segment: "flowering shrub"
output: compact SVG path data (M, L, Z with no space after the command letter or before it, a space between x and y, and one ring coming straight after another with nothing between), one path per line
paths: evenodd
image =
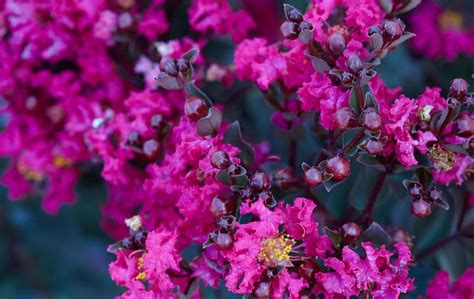
M12 200L19 200L30 194L40 195L45 213L56 214L62 205L75 202L74 188L81 174L98 167L109 192L102 210L102 228L118 241L108 248L116 259L109 266L110 278L125 289L120 298L201 298L206 290L220 288L252 298L396 298L420 289L417 276L410 269L455 239L472 243L474 227L468 216L473 202L474 140L473 94L466 79L453 78L449 87L427 87L417 96L408 96L400 87L390 88L376 71L386 56L409 40L413 50L430 58L455 59L459 54L473 55L474 31L462 22L461 15L444 9L429 1L405 0L313 0L304 12L285 3L278 39L271 29L263 29L259 14L262 4L247 1L235 8L226 0L185 0L188 23L182 31L175 23L180 1L24 1L6 0L2 5L0 92L5 101L1 108L6 125L0 136L0 154L9 158L9 166L2 178ZM448 215L456 223L448 236L418 248L422 239L407 228L397 214L409 210L414 217L430 219L435 214ZM425 298L474 298L472 269L468 269L450 288L448 273L440 271L428 286ZM272 108L272 115L253 128L236 120L232 101L247 94L251 88ZM208 53L216 39L235 44L233 64L223 63ZM251 128L269 139L268 122L282 135L273 143L266 140L250 142ZM351 200L334 209L335 193L344 186L354 189ZM380 216L376 211L383 199L398 207L387 217ZM230 97L225 90L234 90L237 84L245 91ZM278 11L269 11L267 23L278 18ZM364 183L364 176L376 178L372 187ZM301 154L301 147L314 148L310 154ZM288 151L280 150L288 139ZM408 26L402 20L408 11Z

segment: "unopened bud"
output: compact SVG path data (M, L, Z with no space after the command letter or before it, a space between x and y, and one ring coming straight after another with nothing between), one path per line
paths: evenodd
M326 166L326 170L328 173L333 175L332 179L335 181L341 181L348 177L351 173L350 169L350 165L349 161L340 155L338 155L328 160Z
M329 36L328 41L329 47L332 52L337 55L339 55L343 52L346 47L346 44L344 36L340 33L338 32L334 32Z

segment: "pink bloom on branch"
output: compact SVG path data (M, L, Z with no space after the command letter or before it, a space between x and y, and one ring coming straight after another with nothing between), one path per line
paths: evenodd
M426 294L426 299L455 299L474 298L474 268L468 268L450 287L450 283L449 274L445 271L439 271L436 275L434 279L428 284L428 288Z

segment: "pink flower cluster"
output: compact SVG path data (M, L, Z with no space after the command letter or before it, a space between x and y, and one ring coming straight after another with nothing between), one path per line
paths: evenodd
M470 298L474 297L474 268L469 268L450 286L450 280L449 275L446 271L442 271L438 272L433 280L429 282L428 288L426 294L426 299L439 299L443 298L450 299L459 299Z
M413 31L417 35L412 41L412 46L415 51L428 57L438 59L443 58L447 60L453 60L462 54L470 57L474 56L474 50L472 46L474 42L474 25L469 22L469 15L464 15L463 11L450 10L440 6L433 1L429 0L422 3L409 17L410 24Z
M414 289L414 279L409 277L409 267L414 260L408 234L398 227L389 233L374 221L373 208L386 176L396 172L411 171L415 180L402 182L412 200L412 213L421 218L431 214L431 204L447 208L440 191L418 173L433 177L434 183L462 185L474 170L473 150L474 116L470 110L474 100L466 80L455 79L444 96L440 87L427 88L415 99L403 95L400 88L388 88L375 70L385 56L403 42L414 36L397 16L417 1L392 0L388 7L377 0L314 0L304 14L288 4L284 6L283 41L272 43L264 36L252 36L257 23L245 9L234 10L227 0L192 0L187 10L191 34L175 40L169 31L174 1L104 1L31 1L7 0L1 4L0 93L7 103L0 108L7 127L0 133L0 155L11 158L9 167L2 179L12 200L39 193L46 213L57 213L61 205L75 201L74 187L85 168L99 165L109 193L103 211L102 228L119 241L108 248L117 258L109 267L110 277L126 290L119 298L200 298L200 286L218 288L222 283L229 292L263 298L348 298L356 295L377 298L398 298ZM280 129L290 131L305 121L308 114L317 114L316 130L324 139L326 147L312 165L302 163L303 175L297 174L295 156L286 161L272 154L266 143L254 146L243 138L239 123L222 121L222 106L215 104L199 87L203 81L218 81L230 87L236 78L255 82L274 111L271 121ZM363 164L377 167L382 173L364 211L340 221L317 204L311 189L323 185L328 192L351 175L351 158ZM219 66L199 52L211 38L229 35L236 44L234 66ZM445 273L439 274L428 290L428 298L441 290L449 297L468 293L472 274L469 269L450 290ZM429 55L454 57L457 52L453 50ZM352 140L340 142L350 129L356 133ZM418 33L430 39L433 33ZM183 253L193 251L191 259Z

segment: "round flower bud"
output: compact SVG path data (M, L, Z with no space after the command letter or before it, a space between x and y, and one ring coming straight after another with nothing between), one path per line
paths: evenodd
M278 187L284 190L288 189L298 184L299 180L298 179L291 168L284 168L276 170L273 176L274 181Z
M312 167L307 170L306 170L304 175L305 179L305 182L311 187L315 187L320 185L323 181L323 173L319 168L315 167Z
M412 215L413 213L416 217L423 218L429 216L431 213L431 204L428 202L422 199L417 199L412 202L411 209Z
M221 151L216 151L212 154L210 158L211 164L214 168L220 169L224 169L228 168L231 164L231 162L228 154L224 151L220 150Z
M337 127L337 128L342 129L351 128L349 127L354 127L357 125L357 121L355 113L349 107L345 107L336 111L335 116L335 123Z
M225 230L230 232L231 231L235 228L235 224L236 220L234 216L232 215L227 215L229 216L224 216L218 219L216 222L217 227L218 227Z
M265 173L261 172L257 172L251 177L250 182L250 187L257 192L261 192L270 189L271 185L270 178Z
M232 203L232 202L233 201L224 199L218 196L216 196L212 199L210 209L214 216L219 217L220 217L232 214L234 211Z
M179 59L176 64L179 71L179 72L186 73L189 71L190 67L190 62L184 59Z
M365 128L371 131L379 130L381 128L382 124L382 120L380 114L373 108L369 107L364 110L362 118L363 120L363 124Z
M423 189L421 184L417 183L413 183L408 186L408 191L409 195L415 198L421 197L423 194Z
M293 22L287 21L281 25L280 30L282 34L285 39L292 40L297 39L299 34L300 30L297 24Z
M457 78L453 80L452 80L450 88L450 95L459 99L460 98L462 98L466 96L468 92L469 85L467 81L461 78Z
M360 226L355 223L351 222L350 223L346 223L341 227L340 232L342 238L342 242L345 244L350 244L354 242L358 239L362 232Z
M157 115L152 116L150 121L151 125L154 129L160 129L164 127L165 123L165 122L162 115L157 114Z
M326 171L334 176L331 178L336 181L341 181L348 177L350 174L350 164L348 160L343 157L339 155L336 156L328 160L326 166Z
M148 139L150 140L145 141L143 145L143 151L144 155L151 159L156 158L158 158L157 157L159 153L159 144L156 140L152 139Z
M384 144L379 140L375 139L368 139L365 144L365 149L367 152L369 154L373 156L377 156L382 154L384 148Z
M433 201L441 200L442 198L442 191L435 187L429 191L429 198Z
M341 82L346 85L349 85L353 83L355 79L355 76L351 73L347 72L343 72L341 75Z
M146 241L148 233L146 230L142 229L134 233L134 234L132 237L133 241L137 246L141 248L145 248Z
M289 21L296 23L298 23L298 24L303 21L303 15L299 10L292 6L287 5L289 6L284 7L287 8L286 11L287 16Z
M129 250L134 250L138 249L135 243L134 242L132 237L125 237L121 242L122 247Z
M341 33L337 32L334 32L329 36L328 41L329 47L332 52L337 55L339 55L343 52L346 47L346 42L344 37Z
M190 118L192 121L196 121L204 117L208 114L208 108L205 102L202 98L198 97L191 97L186 100L184 108L186 116Z
M383 30L382 26L378 24L376 25L372 25L374 26L369 27L368 34L370 36L374 34L382 34Z
M163 59L160 63L160 70L171 76L176 77L178 74L178 69L176 63L173 59Z
M267 281L261 281L259 282L258 282L257 286L254 292L254 294L255 298L260 299L264 299L271 298L271 283Z
M399 39L403 33L404 30L400 23L396 21L386 21L383 26L384 26L385 34L388 38L388 40L392 41L395 40Z
M457 117L457 118L454 123L453 128L453 132L458 136L467 138L471 137L474 133L474 122L470 116L466 114L462 114Z
M353 74L357 74L362 70L364 69L364 65L360 57L355 54L352 54L347 60L346 64L349 69Z
M299 25L300 32L301 31L306 30L312 30L313 28L312 24L306 21L302 21Z
M138 132L134 131L130 132L125 143L126 146L132 147L136 147L140 148L143 141L141 136L140 136Z
M262 200L264 204L267 208L272 209L276 207L277 206L277 202L274 197L272 193L268 191L264 191L259 194L259 198L262 199Z
M218 232L214 239L213 240L216 245L221 249L227 249L231 247L233 243L232 237L228 233Z

